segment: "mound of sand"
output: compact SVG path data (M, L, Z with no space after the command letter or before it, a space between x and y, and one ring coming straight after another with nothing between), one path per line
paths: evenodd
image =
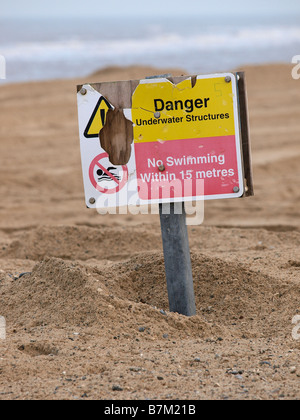
M219 259L192 253L192 260L198 316L189 318L168 312L168 300L164 270L164 261L162 253L148 253L137 256L123 262L107 263L101 267L91 264L87 266L55 258L48 258L35 265L32 272L7 282L1 289L0 305L3 314L11 325L29 328L40 325L84 327L100 328L106 334L111 330L115 334L127 334L143 325L157 338L162 330L167 331L174 338L182 338L186 336L203 337L210 335L214 329L215 334L230 334L239 337L271 337L288 323L293 314L289 309L289 305L296 305L300 295L299 287L280 283L274 278L246 269L240 264L226 263Z

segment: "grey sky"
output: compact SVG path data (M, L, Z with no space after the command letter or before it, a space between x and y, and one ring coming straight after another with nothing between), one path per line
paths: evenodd
M208 0L204 1L196 0L126 0L59 0L44 1L38 0L0 0L0 17L48 17L52 16L56 17L93 16L131 16L135 15L150 16L163 16L197 15L210 14L214 12L218 14L256 14L270 15L286 13L291 14L300 14L300 0L251 0L248 2L244 2L236 0Z

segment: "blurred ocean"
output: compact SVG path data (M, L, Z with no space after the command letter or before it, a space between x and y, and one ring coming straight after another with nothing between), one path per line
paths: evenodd
M76 19L60 20L56 19L30 20L4 20L0 18L0 55L5 57L7 65L7 82L12 82L86 76L98 69L113 65L124 66L138 64L159 67L174 67L186 69L189 73L204 73L230 70L242 65L278 62L291 62L292 57L300 53L300 33L299 16L285 16L279 17L224 18L208 17L157 19L140 20L136 18L122 20L109 18L104 19Z

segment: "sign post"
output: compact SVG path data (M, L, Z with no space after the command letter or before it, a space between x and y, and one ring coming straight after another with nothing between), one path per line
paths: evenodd
M254 195L253 187L246 90L244 72L174 77L167 75L132 81L78 85L78 113L83 176L87 208L96 208L100 211L116 213L116 208L135 206L135 208L157 204L159 208L170 310L188 316L196 315L196 310L190 252L184 203L207 200L238 198Z
M196 315L196 310L192 270L188 235L186 221L186 216L184 203L170 203L170 205L166 204L160 204L159 206L164 255L166 276L170 310L187 316L192 316Z

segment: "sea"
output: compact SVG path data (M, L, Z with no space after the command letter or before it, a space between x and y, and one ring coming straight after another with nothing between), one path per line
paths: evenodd
M6 64L6 80L0 80L1 84L6 83L78 77L86 77L96 71L112 66L148 65L160 68L180 68L191 74L199 74L232 70L247 65L270 63L290 63L293 56L300 54L300 18L292 13L280 16L206 16L155 18L104 18L28 19L0 19L0 56L4 57Z

